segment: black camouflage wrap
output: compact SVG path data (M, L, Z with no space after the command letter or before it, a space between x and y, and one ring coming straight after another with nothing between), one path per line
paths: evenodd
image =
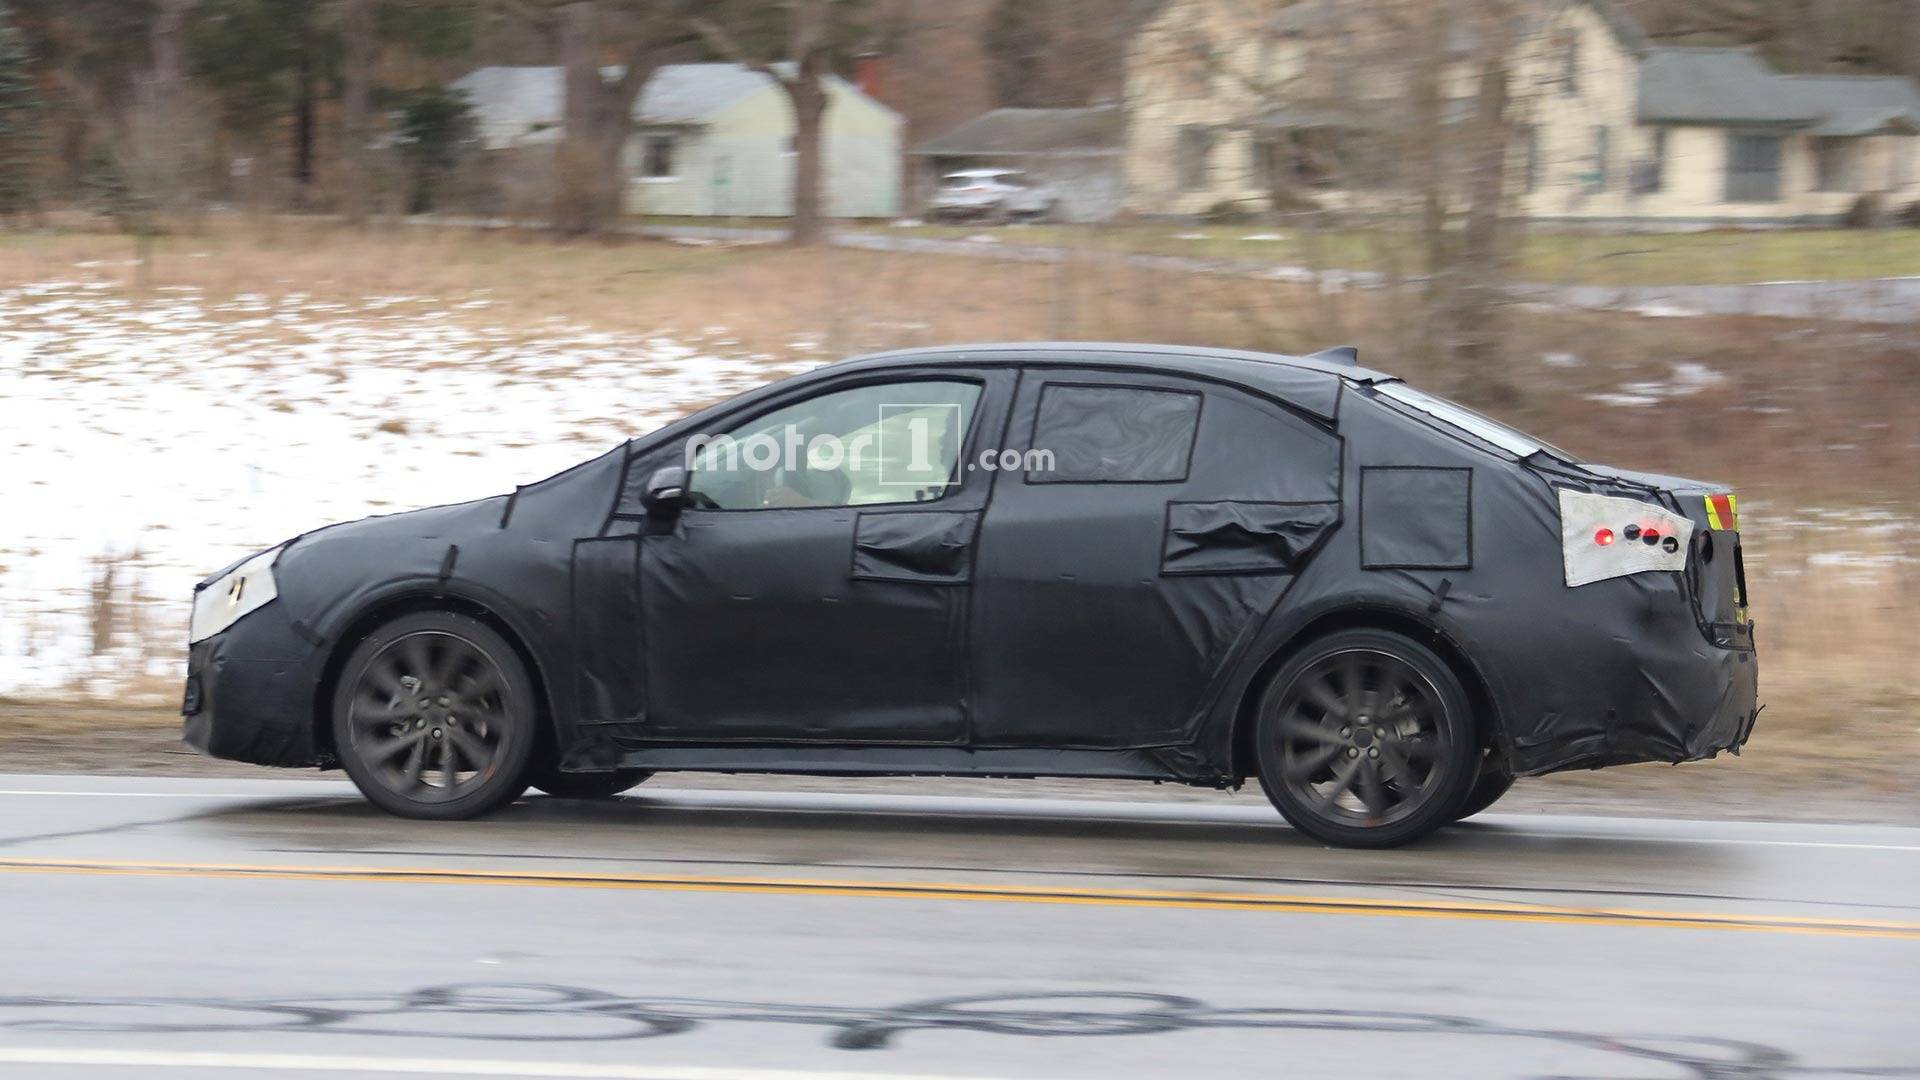
M1254 767L1241 736L1264 677L1290 649L1334 628L1371 624L1429 642L1462 674L1492 749L1519 775L1640 761L1683 762L1741 746L1758 712L1752 628L1738 608L1738 533L1710 528L1702 497L1718 486L1578 464L1539 453L1519 461L1374 393L1390 376L1336 361L1144 346L1004 345L894 353L830 366L718 405L514 494L324 528L291 541L274 566L278 599L190 649L188 743L214 756L278 766L332 765L328 713L336 670L359 635L404 611L445 606L489 620L524 652L564 767L983 775L1090 775L1235 785ZM1052 472L969 470L941 497L919 504L647 513L639 497L654 469L683 464L688 437L717 433L820 392L918 377L976 382L982 390L964 453L1071 446L1080 454ZM1689 517L1722 557L1570 588L1564 585L1557 487L1648 501ZM1126 409L1101 408L1118 391L1131 391Z

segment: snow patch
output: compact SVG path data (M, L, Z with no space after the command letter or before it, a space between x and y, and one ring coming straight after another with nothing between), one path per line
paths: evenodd
M241 557L323 524L496 494L561 471L706 403L813 364L713 354L668 336L614 334L555 319L533 337L482 323L486 299L379 296L351 305L249 294L214 303L196 291L173 289L138 303L101 282L48 281L0 291L0 508L0 693L107 691L145 677L174 677L182 670L192 584ZM103 595L115 613L111 628L100 615Z

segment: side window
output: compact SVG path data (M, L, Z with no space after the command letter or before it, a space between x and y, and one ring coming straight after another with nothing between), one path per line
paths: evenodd
M689 504L695 508L730 510L803 507L836 507L922 502L940 498L962 479L959 463L982 388L971 382L923 380L872 385L828 393L762 415L725 434L695 437L688 446Z
M1144 483L1180 481L1186 479L1199 419L1201 395L1190 392L1126 387L1049 384L1042 389L1038 405L1032 447L1041 456L1027 474L1027 483Z

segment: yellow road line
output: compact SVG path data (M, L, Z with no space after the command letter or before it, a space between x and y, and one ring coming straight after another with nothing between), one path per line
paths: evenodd
M1622 908L1592 908L1491 901L1414 900L1235 892L1106 889L932 882L613 874L453 868L284 865L0 858L0 873L260 879L762 894L1280 912L1289 913L1727 930L1920 940L1920 923L1723 912L1683 912Z

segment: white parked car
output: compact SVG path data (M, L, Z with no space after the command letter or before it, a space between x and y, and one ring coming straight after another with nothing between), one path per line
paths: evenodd
M969 169L946 174L930 201L928 215L935 220L1035 221L1050 217L1059 197L1050 185L1038 182L1017 170L995 169Z

